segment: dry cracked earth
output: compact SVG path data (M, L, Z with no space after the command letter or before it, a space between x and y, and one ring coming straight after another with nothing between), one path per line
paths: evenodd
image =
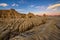
M47 19L44 19L44 17L36 17L32 18L25 18L11 19L1 19L0 17L0 40L60 40L60 17L52 17L48 18L47 16Z

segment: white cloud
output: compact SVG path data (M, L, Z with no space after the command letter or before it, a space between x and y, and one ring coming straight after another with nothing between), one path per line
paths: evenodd
M19 5L15 3L13 4L11 5L13 6L19 6Z
M46 10L46 6L36 6L35 8L39 9L40 10Z
M34 7L36 5L30 5L30 7Z
M40 6L36 6L35 8L40 8Z
M55 4L50 6L46 9L54 9L60 7L60 4Z
M1 6L5 7L9 5L5 3L0 3L0 7Z
M15 10L23 11L26 9L17 9Z
M16 9L16 11L18 11L20 13L26 13L26 10L24 9Z
M27 2L24 0L21 0L18 2L23 4Z
M40 12L42 16L44 14L51 15L60 15L60 12L58 11L58 7L60 7L60 4L57 5L56 3L55 5L47 6L35 6L35 8L40 10L40 11L36 13L35 11L36 14L40 14ZM58 14L58 12L59 12L59 13Z

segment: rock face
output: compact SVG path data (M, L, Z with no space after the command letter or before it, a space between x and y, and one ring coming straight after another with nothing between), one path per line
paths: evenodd
M13 9L11 9L9 10L3 10L5 11L1 10L0 11L0 15L1 13L0 18L0 40L60 40L60 25L59 24L60 18L56 19L57 18L53 18L49 17L51 18L47 17L47 19L44 17L35 16L35 15L30 13L28 14L20 14ZM6 19L1 19L4 18ZM11 12L9 11L11 10ZM11 15L10 16L10 14L11 14ZM2 15L3 15L3 16L2 17ZM5 18L5 16L6 16L6 17ZM26 18L27 17L29 18ZM58 22L58 20L59 20L59 21Z
M34 14L29 12L26 16L27 18L31 18L36 16Z
M30 13L26 14L18 13L15 9L12 9L8 10L0 10L0 18L28 18L35 17L34 14Z
M20 16L20 14L16 11L13 9L9 9L11 10L0 10L0 18L19 18Z

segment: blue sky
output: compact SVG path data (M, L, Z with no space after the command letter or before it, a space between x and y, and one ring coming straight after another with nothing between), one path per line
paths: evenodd
M0 9L8 9L12 8L18 11L19 12L26 13L31 12L35 13L48 12L46 11L50 12L51 10L51 9L48 9L48 7L55 6L55 4L59 4L58 9L57 7L53 9L55 10L52 10L53 12L55 11L56 12L57 10L57 13L60 9L60 0L0 0Z

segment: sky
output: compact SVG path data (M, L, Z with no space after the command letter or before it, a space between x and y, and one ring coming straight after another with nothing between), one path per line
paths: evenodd
M60 0L0 0L0 10L3 9L11 9L12 8L21 13L27 13L31 12L35 14L45 14L43 13L48 14L51 15L49 14L55 15L53 14L60 15Z

